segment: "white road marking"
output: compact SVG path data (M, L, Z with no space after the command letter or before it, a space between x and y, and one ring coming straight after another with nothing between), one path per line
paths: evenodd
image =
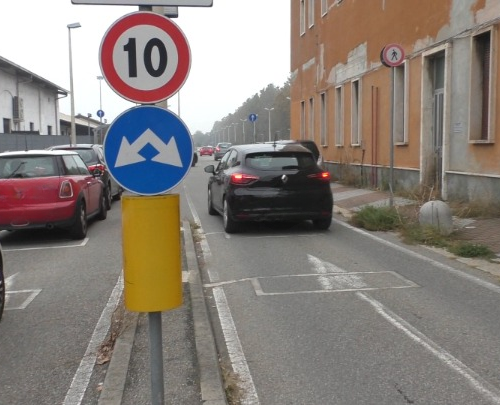
M64 405L80 405L82 401L93 371L99 346L104 340L108 332L110 325L113 312L117 306L121 296L123 288L123 276L122 272L115 286L95 328L92 336L85 353L74 376L70 387L63 402Z
M35 247L25 248L23 248L3 249L4 252L25 251L41 250L54 249L72 248L79 247L84 247L87 243L89 239L90 238L85 238L81 243L77 244L70 245L52 246Z
M357 296L370 304L376 311L380 315L390 323L405 334L415 342L422 346L448 367L452 369L465 378L470 385L477 391L495 404L500 404L500 391L467 366L439 346L430 339L407 322L391 311L381 303L364 293L356 292Z
M6 291L6 295L5 310L22 310L26 308L36 297L42 290L40 289L35 289L33 290L22 290L10 291ZM8 305L10 301L16 294L22 294L27 295L26 299L19 305L15 307Z
M372 234L359 228L354 227L342 221L333 219L333 221L337 224L345 227L353 231L363 235L410 256L416 258L455 275L472 282L489 290L496 293L500 293L500 287L489 282L444 264L398 245L389 241L387 241Z
M240 403L243 405L260 405L257 393L237 332L224 291L222 287L215 287L213 292L221 325L228 350L233 369L238 375L239 383L244 390L243 396ZM207 241L204 235L198 215L185 186L184 186L186 198L199 232L197 235L200 236L200 243L202 247L205 262L208 263L208 258L211 258L211 252ZM219 281L218 273L209 271L207 264L207 271L211 282Z
M246 405L257 405L260 403L258 397L248 365L241 344L229 307L225 294L222 287L217 287L213 289L213 294L226 343L233 370L237 374L241 388L243 388L243 396L241 399L241 404Z

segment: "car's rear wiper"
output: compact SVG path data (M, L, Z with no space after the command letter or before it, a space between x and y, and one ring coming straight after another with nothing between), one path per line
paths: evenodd
M17 167L7 178L13 178L21 168L26 162L27 161L21 161Z

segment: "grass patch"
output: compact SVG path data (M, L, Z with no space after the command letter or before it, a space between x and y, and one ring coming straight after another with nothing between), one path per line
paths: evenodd
M378 207L366 206L352 216L351 220L351 224L355 226L364 228L371 231L389 231L398 228L401 224L401 220L397 210L393 207Z
M494 254L488 246L457 240L456 234L442 235L437 227L426 225L420 225L418 218L418 214L419 210L417 206L381 207L366 206L359 211L353 214L349 222L354 226L363 228L372 231L398 231L404 243L411 244L418 244L436 247L445 249L457 256L471 258L480 258L488 260L494 258ZM483 214L486 212L481 210Z
M472 258L483 258L490 259L495 256L493 251L489 247L479 244L472 243L466 242L456 242L458 243L451 244L448 248L449 251L454 254L461 257Z

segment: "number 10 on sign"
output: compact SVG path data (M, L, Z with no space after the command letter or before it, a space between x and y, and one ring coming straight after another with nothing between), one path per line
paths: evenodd
M109 86L118 94L124 98L139 104L152 104L165 100L177 92L182 86L187 78L190 67L190 50L185 36L176 24L162 15L150 12L137 12L126 15L115 22L108 30L103 38L100 49L100 61L102 73Z

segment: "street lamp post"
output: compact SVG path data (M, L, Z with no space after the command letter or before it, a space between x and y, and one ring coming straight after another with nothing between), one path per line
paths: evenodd
M81 27L80 23L76 22L77 23L72 23L67 25L68 30L69 48L69 56L70 78L70 90L71 112L71 127L70 140L70 144L76 144L76 134L75 115L74 98L73 79L72 58L71 35L71 29L77 28Z
M232 124L234 128L234 142L236 145L237 141L237 137L236 130L238 123L232 123Z
M99 82L99 113L98 113L100 125L99 126L98 139L98 143L102 143L102 120L103 116L102 103L102 80L105 78L102 76L97 76L97 78Z
M269 114L269 118L268 122L269 126L269 141L271 142L272 138L271 140L271 111L274 110L274 107L270 107L272 108L265 108L265 110L267 110Z
M89 143L93 143L92 140L90 133L90 119L92 116L92 114L90 113L87 114L88 120L88 131Z
M246 143L245 128L245 122L248 120L246 119L240 119L241 122L242 120L242 129L243 141L244 145Z

